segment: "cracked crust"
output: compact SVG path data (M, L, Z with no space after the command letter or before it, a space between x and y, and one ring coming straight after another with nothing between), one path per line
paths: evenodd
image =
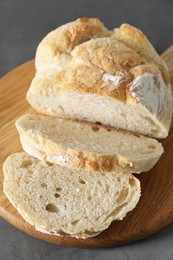
M118 28L111 31L107 30L102 23L98 19L86 18L82 18L62 26L51 32L44 38L37 48L36 57L36 74L33 80L27 95L28 102L39 112L50 115L74 118L80 118L72 113L66 112L66 114L62 113L52 105L56 97L56 104L61 98L62 94L67 95L78 95L92 94L99 98L110 98L110 102L117 101L126 104L139 105L143 111L147 109L151 117L154 116L163 129L162 133L154 135L146 131L140 133L154 137L164 138L168 133L172 116L172 97L170 84L169 73L165 63L157 53L142 32L130 25L124 24ZM151 88L151 96L155 96L156 103L160 103L159 98L162 98L162 110L155 115L151 109L153 100L149 100L144 96L145 100L141 100L133 92L131 86L137 78L147 74L153 76L153 78L159 77L163 78L162 91L165 92L165 99L161 97L162 94L160 90L157 91L158 99L155 94L155 90L159 89L159 83L154 80L148 82ZM109 122L105 124L115 127L120 127ZM88 120L95 122L92 118ZM64 99L64 103L69 102ZM146 84L142 88L147 87ZM124 129L132 130L121 127ZM45 103L43 104L43 98Z
M168 69L165 63L161 57L158 54L145 36L141 31L134 27L128 24L122 24L119 29L114 29L115 34L114 32L113 38L114 37L120 42L124 43L124 44L132 49L142 57L144 57L147 62L156 65L161 72L162 75L167 86L170 82L170 79Z
M62 26L49 33L38 46L36 56L36 66L38 73L46 72L45 82L42 89L49 89L53 83L57 92L62 91L75 91L83 93L94 93L111 97L126 102L127 98L127 94L129 91L128 87L136 77L148 72L157 75L162 73L166 86L169 82L169 74L166 66L164 62L154 49L142 32L135 28L127 24L123 24L120 28L113 31L108 31L98 19L86 18L80 18L75 21ZM103 76L106 72L116 76L122 75L123 79L114 90L110 89L110 82L104 82ZM36 88L44 82L38 81L37 85L34 80L33 84ZM133 102L137 104L137 100L133 98ZM49 83L46 82L46 78L50 79ZM52 73L52 77L47 76Z
M52 59L57 60L61 60L60 68L65 68L63 63L67 64L70 60L71 52L74 48L82 43L87 41L93 38L104 37L110 36L111 32L106 29L99 19L80 18L75 21L61 26L49 33L42 41L39 45L37 49L36 56L36 66L37 70L43 70L48 65L46 64L52 63Z
M51 69L47 64L57 61L59 66L57 66L56 86L57 90L71 91L74 90L86 93L97 93L102 95L106 95L126 101L126 86L132 82L134 78L147 72L155 74L162 73L166 86L169 82L169 74L166 66L164 62L154 49L142 32L135 28L127 24L123 24L120 28L113 31L108 31L101 22L97 19L82 18L60 27L48 34L39 45L37 49L36 60L36 67L38 71L42 71L43 68ZM105 83L103 80L103 73L109 73L115 75L123 75L124 79L120 83L117 89L113 91L110 90L109 83ZM51 86L47 85L48 89Z

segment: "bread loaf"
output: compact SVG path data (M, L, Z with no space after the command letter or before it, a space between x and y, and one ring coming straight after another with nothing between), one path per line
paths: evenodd
M36 57L36 74L34 78L27 94L27 99L32 106L40 112L57 117L58 116L75 119L88 121L127 130L157 138L165 138L168 134L172 118L173 102L168 70L165 63L157 53L144 35L138 29L126 24L112 31L107 30L101 22L97 19L82 18L62 26L51 32L44 38L37 48Z

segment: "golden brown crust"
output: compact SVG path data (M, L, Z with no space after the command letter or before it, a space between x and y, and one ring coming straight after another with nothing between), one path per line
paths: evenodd
M63 55L70 55L71 51L77 46L80 44L93 38L104 37L108 36L112 33L106 29L99 19L95 18L80 18L75 21L59 27L48 34L42 41L39 45L37 49L36 58L36 65L37 69L39 69L39 65L43 62L44 63L49 63L55 57L60 60L62 54ZM67 56L64 58L67 59Z
M49 44L50 44L49 40L51 40L52 45L55 56L57 52L61 53L65 53L69 54L74 48L82 43L91 39L101 37L108 36L111 34L97 18L93 19L85 18L80 18L75 21L64 26L62 26L55 30L51 37L48 37L45 39L49 42L45 41Z
M117 168L124 168L124 172L128 171L129 173L129 167L135 164L134 162L126 160L126 159L121 160L120 161L116 155L101 155L90 152L80 151L64 147L59 145L59 146L55 145L49 140L42 138L42 149L37 149L35 144L37 143L37 140L33 141L36 138L31 137L27 132L27 135L23 134L23 144L25 144L24 148L28 146L28 143L30 147L30 151L32 151L39 157L37 158L43 159L52 163L55 163L65 165L71 168L78 169L85 169L91 172L95 171L104 172L116 172ZM60 162L59 160L60 157Z
M140 56L145 58L149 63L154 64L158 67L161 72L166 84L167 85L168 85L170 81L169 74L167 67L165 63L161 57L158 54L145 36L141 31L134 27L128 24L124 24L119 28L114 30L115 32L112 37L114 37L119 41L123 43L137 52Z
M143 63L145 61L141 57L132 50L123 44L119 43L116 39L112 39L107 37L94 40L91 40L76 47L72 54L72 66L66 70L64 70L57 75L56 80L57 91L58 87L63 91L75 91L85 93L90 93L103 95L112 97L124 101L126 100L126 87L133 79L133 75L130 71L130 69ZM110 86L110 82L106 82L102 79L105 73L117 76L122 75L123 79L122 80L115 89Z
M134 37L139 44L144 45L143 49L150 49L151 54L147 56L139 54L136 49L128 46L119 40L115 33L111 37L101 38L88 41L75 47L71 54L72 58L70 67L57 74L56 83L57 90L66 91L75 91L85 93L92 93L111 97L125 102L127 98L128 85L132 82L134 78L147 72L159 75L161 63L164 68L164 63L157 53L155 51L143 34L139 31L128 25L129 30L128 32L131 38L134 30ZM117 76L122 75L123 78L119 84L113 88L110 85L109 81L105 82L103 79L104 73L109 73L110 75ZM156 58L149 58L155 54ZM133 102L137 102L135 98ZM146 51L143 51L145 55ZM167 77L166 83L168 81Z
M139 103L136 97L132 96L129 87L135 78L142 75L147 72L155 75L162 74L166 84L169 84L169 74L166 66L164 62L154 49L142 32L130 25L124 24L119 28L109 32L98 19L81 18L71 23L61 26L47 35L40 44L37 50L36 63L38 71L46 66L46 75L45 79L40 79L32 85L36 88L42 88L46 94L53 87L58 96L59 91L97 94L103 96L114 98L126 103L130 98L132 103ZM117 81L105 80L106 73L111 77L121 77L121 80ZM51 72L52 68L56 68L57 70L52 77L48 78L49 71Z
M107 155L109 156L101 155L97 155L92 153L88 153L88 154L83 152L79 152L77 157L73 154L73 158L74 160L70 167L75 168L84 168L90 171L97 171L101 172L108 171L106 172L114 171L119 167L121 167L116 156L115 155L113 156ZM77 161L76 159L77 158Z

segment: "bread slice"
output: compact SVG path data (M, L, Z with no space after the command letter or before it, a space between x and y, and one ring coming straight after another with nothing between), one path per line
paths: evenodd
M153 139L132 134L128 132L118 130L111 128L107 128L99 125L58 118L53 118L48 116L33 114L29 114L23 116L16 121L16 126L20 135L21 144L25 152L39 159L49 161L49 162L73 168L84 168L91 171L113 171L123 167L124 171L139 173L138 172L150 170L156 163L159 159L163 151L162 145L157 141Z
M98 19L91 19L83 18L62 26L51 32L44 38L37 48L36 59L36 74L28 91L27 96L28 102L38 111L42 113L58 117L63 117L93 122L98 122L104 125L127 130L157 138L163 138L167 136L170 128L173 110L173 101L168 69L165 63L157 53L144 35L137 29L127 24L125 24L115 30L111 31L107 30Z
M139 200L140 194L140 184L139 180L130 174L122 174L122 172L116 172L116 174L92 172L81 170L75 170L55 165L42 161L30 156L23 152L11 155L7 158L3 166L4 176L4 191L9 200L27 222L34 226L36 230L47 233L47 232L55 235L64 233L79 238L85 238L96 235L104 230L115 220L122 220L126 215L130 211L134 208Z

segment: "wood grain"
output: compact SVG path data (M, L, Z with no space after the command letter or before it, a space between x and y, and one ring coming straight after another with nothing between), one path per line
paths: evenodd
M7 156L17 151L21 151L21 147L18 135L14 125L16 119L28 112L34 112L25 99L26 92L34 75L34 61L32 60L20 66L3 77L0 83L0 123L1 121L0 130L1 137L0 152L0 215L12 225L28 234L40 239L60 245L89 248L100 247L109 247L132 242L146 237L160 230L172 222L173 222L173 137L173 126L168 137L162 142L165 152L158 163L150 172L144 173L136 177L140 179L142 188L142 195L140 201L137 206L132 212L128 213L126 218L122 221L114 221L108 229L100 234L99 236L85 240L72 238L67 236L61 236L61 237L43 234L35 230L32 226L25 222L5 196L3 192L3 176L2 165ZM169 68L171 75L171 81L173 85L173 45L162 55L165 60Z

